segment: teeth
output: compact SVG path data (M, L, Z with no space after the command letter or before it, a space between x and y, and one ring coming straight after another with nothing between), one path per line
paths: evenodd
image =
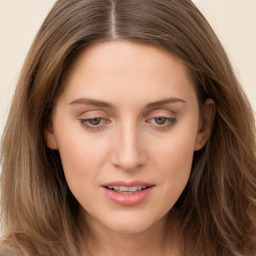
M119 191L124 192L125 192L129 191L129 187L120 186L119 189Z
M114 190L118 192L135 192L140 191L147 188L147 186L135 186L131 187L119 186L109 186L106 188Z
M134 186L135 187L130 187L128 188L129 192L134 192L138 191L138 187Z

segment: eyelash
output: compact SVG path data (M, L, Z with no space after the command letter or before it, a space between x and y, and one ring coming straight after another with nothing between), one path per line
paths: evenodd
M163 130L167 130L176 125L177 119L175 118L166 117L162 116L158 116L146 120L146 123L150 124L153 128ZM99 117L93 117L95 118L84 119L80 119L80 123L87 129L91 131L95 131L96 132L104 129L106 124L110 123L110 121L108 122L105 118ZM154 123L156 123L156 119L162 118L166 120L165 121L164 124L153 124L149 121L154 119ZM89 123L92 121L97 119L101 119L99 120L99 124L94 125ZM103 124L100 123L104 122L103 123ZM166 123L167 121L167 125Z
M154 128L163 130L167 130L174 126L176 124L177 120L176 118L173 118L161 116L157 116L147 120L146 122L149 123L150 120L154 120L154 123L156 123L156 119L162 118L165 119L164 125L163 123L162 125L160 124L150 125Z
M96 124L98 125L89 124L89 122L93 120L100 119L100 123L102 123L103 120L107 120L105 118L99 117L93 117L95 118L84 119L80 119L80 123L87 129L93 131L98 131L104 129L104 124L102 125L100 125Z

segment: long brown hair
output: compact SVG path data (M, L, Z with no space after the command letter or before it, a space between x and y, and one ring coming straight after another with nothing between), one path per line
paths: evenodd
M0 251L5 255L46 255L79 256L77 214L78 203L67 186L58 152L46 148L43 132L45 123L50 119L54 103L63 89L64 82L75 58L81 50L94 43L115 40L127 40L156 46L178 57L189 69L196 84L199 104L208 98L214 99L216 106L216 115L212 135L206 146L200 152L195 152L191 175L188 184L175 206L182 224L180 231L184 239L184 255L224 256L237 255L256 255L256 161L255 122L252 110L232 70L230 63L222 46L207 21L191 1L185 0L59 0L53 7L39 31L25 61L18 83L4 133L1 151L2 166L1 183L1 219L4 233Z

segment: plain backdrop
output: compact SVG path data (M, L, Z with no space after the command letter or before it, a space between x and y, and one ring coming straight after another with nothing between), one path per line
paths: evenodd
M11 101L17 81L19 73L26 55L36 33L50 9L56 0L0 0L0 138L3 131ZM255 111L256 109L256 14L256 0L194 0L195 3L206 17L218 35L229 55L236 73L244 88Z

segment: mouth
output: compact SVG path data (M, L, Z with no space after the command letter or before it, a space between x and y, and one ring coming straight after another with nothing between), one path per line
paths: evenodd
M146 200L153 192L156 185L150 184L143 182L136 181L132 182L116 182L102 185L104 193L108 199L117 204L124 206L131 206L139 204Z
M110 190L114 191L118 193L125 194L135 193L140 191L145 190L153 186L154 185L143 186L145 185L140 185L136 186L103 186L106 188Z

